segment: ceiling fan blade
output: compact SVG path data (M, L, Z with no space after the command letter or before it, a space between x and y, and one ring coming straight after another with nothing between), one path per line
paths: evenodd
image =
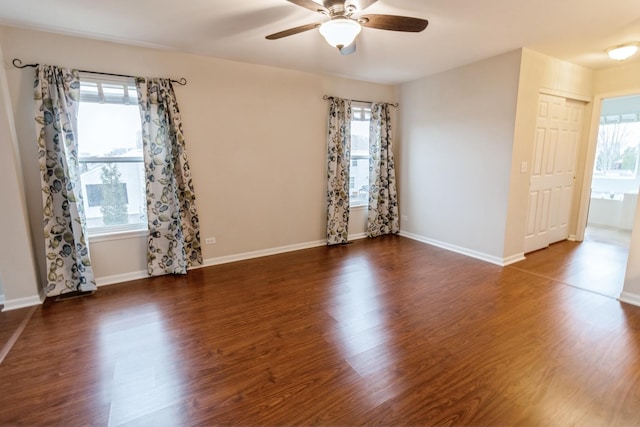
M348 1L348 4L354 5L358 11L361 11L369 7L378 1L379 0L350 0L352 1Z
M292 28L279 32L266 36L266 39L270 40L274 40L293 35L297 34L317 28L322 24L319 23L312 23Z
M340 49L339 50L342 55L348 55L352 54L356 52L356 41L353 42L353 43Z
M424 19L409 17L390 15L364 15L358 19L362 26L370 28L395 31L408 32L421 32L427 27L428 21Z
M316 12L324 13L328 10L323 6L311 0L286 0L289 1L289 2L307 9Z

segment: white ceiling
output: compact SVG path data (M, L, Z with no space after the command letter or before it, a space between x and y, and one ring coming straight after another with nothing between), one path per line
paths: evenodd
M342 76L362 80L395 84L432 74L525 46L543 53L595 69L617 66L604 52L607 47L631 41L640 41L640 0L380 0L364 12L411 16L428 19L430 24L423 33L401 33L364 28L358 39L358 52L344 57L325 42L316 30L273 41L265 40L266 35L307 23L323 21L323 16L283 0L113 0L106 1L71 0L0 0L0 23L9 25L206 55L240 61ZM636 54L630 61L640 61L640 54ZM38 58L22 58L32 62Z

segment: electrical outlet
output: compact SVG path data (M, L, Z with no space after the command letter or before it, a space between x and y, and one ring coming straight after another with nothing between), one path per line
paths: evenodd
M212 238L207 238L206 237L205 242L207 245L211 245L216 243L216 241L215 237L210 237Z
M407 222L408 220L408 219L407 215L403 215L402 214L401 219L403 222Z

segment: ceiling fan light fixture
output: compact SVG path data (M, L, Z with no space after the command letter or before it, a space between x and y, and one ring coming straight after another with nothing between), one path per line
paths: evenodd
M612 59L620 61L624 60L630 57L635 54L638 50L638 43L628 43L628 44L612 47L606 50L608 56Z
M322 24L319 29L320 33L331 46L339 48L345 47L351 45L357 36L361 31L361 26L357 21L344 17L337 17Z

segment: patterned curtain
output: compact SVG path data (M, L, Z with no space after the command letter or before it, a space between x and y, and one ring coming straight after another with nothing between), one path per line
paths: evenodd
M167 79L149 79L138 77L136 79L142 122L143 151L145 164L147 209L149 236L147 257L149 274L153 276L168 274L186 274L187 268L195 264L202 264L199 224L195 201L194 187L187 158L180 114L171 81Z
M370 135L369 196L367 230L368 237L372 237L399 232L399 225L395 170L392 146L392 134L389 108L389 104L383 103L374 103L371 108Z
M86 230L82 191L80 183L77 143L77 116L80 85L77 71L50 66L41 65L36 68L34 87L37 138L43 200L45 250L46 254L47 278L45 290L47 296L54 296L71 292L85 292L97 290L90 259L89 248L86 239Z
M348 239L349 199L349 187L351 132L351 101L337 98L330 98L328 125L328 157L327 175L328 179L327 198L327 245L347 243Z

